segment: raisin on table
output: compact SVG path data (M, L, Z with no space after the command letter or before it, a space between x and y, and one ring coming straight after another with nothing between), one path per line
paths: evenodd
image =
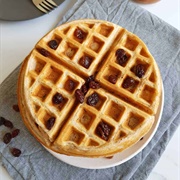
M7 144L11 141L12 137L11 133L6 133L3 138L3 142L6 144Z
M19 106L17 105L13 105L13 107L14 111L19 112Z
M13 130L11 134L12 136L12 138L14 138L19 134L20 130L18 129L14 129L16 130Z
M4 125L5 119L6 118L0 117L0 126L3 125Z
M11 152L14 157L19 157L21 154L21 150L16 148L12 148Z
M11 129L14 127L12 122L6 119L5 118L4 125L5 126Z

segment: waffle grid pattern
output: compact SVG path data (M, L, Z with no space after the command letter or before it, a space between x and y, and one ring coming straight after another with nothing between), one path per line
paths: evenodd
M30 54L26 71L25 86L25 97L31 100L29 107L31 114L35 114L35 123L43 129L48 135L49 141L61 147L73 142L73 146L80 146L83 148L99 146L106 146L110 142L119 142L124 138L132 136L147 123L153 124L147 121L153 121L154 117L150 115L154 115L157 109L154 104L158 102L157 96L158 82L158 78L156 72L156 68L152 62L152 57L142 44L137 37L120 27L111 23L100 23L96 21L89 21L88 23L68 24L54 30L48 34L38 42L35 48ZM85 97L85 102L82 104L77 103L75 96L75 90L80 88L85 82L86 78L96 73L96 80L101 83L101 88L97 90L90 89ZM110 135L106 141L98 134L97 128L100 122L105 123L110 129ZM128 57L127 63L123 66L118 64L115 55L118 48L124 49ZM94 107L90 106L86 103L87 97L95 92L99 95L99 103ZM137 77L133 71L133 67L140 63L145 66L145 74L143 78ZM127 77L133 78L136 82L134 87L129 89L125 89L121 86ZM57 92L63 95L64 101L59 105L52 104L52 97ZM87 68L83 67L80 62L80 58L86 55L92 58L91 65ZM51 117L55 117L56 121L51 130L48 130L45 125L47 121ZM85 38L82 40L75 37L74 34L77 28L83 31ZM47 44L52 39L59 43L57 49L53 49ZM118 76L116 84L112 84L108 79L109 75L113 75ZM69 90L69 82L73 82L73 89ZM40 50L45 49L48 54L42 54Z
M33 113L37 115L36 123L44 129L46 129L45 124L46 121L51 117L61 117L62 121L61 120L57 121L54 127L61 127L61 125L66 115L71 109L75 101L74 97L73 99L75 89L80 87L80 84L84 82L84 80L79 77L75 74L63 69L64 69L62 66L51 63L48 62L47 59L42 56L39 57L41 57L41 61L40 61L35 58L36 64L34 68L30 71L29 72L29 78L28 85L32 94L33 108L32 107ZM53 95L58 92L61 93L64 98L63 102L59 105L55 105L52 103L52 99ZM75 85L72 91L70 91L66 88L66 84L69 80L73 81ZM57 130L58 129L54 128L50 131L46 130L46 132L50 137L51 140L53 140L55 134Z
M86 146L95 146L102 145L106 142L97 134L97 127L100 122L107 123L111 130L108 141L118 141L127 136L134 133L145 121L149 120L145 113L138 114L135 108L121 100L117 100L115 97L101 89L95 91L90 89L87 96L95 92L99 95L100 99L98 103L94 108L86 104L83 105L83 109L80 105L73 114L71 118L72 120L67 123L61 132L60 136L56 139L57 143L72 141L79 145ZM68 131L69 133L64 133ZM69 136L70 133L72 136ZM105 95L102 94L107 94Z
M122 94L122 96L131 97L131 99L138 100L137 104L139 105L140 109L150 114L155 114L156 110L156 108L154 108L156 102L157 94L157 77L154 73L155 70L151 62L153 60L152 59L148 53L145 53L145 51L142 45L143 44L138 44L138 42L137 38L133 35L127 35L127 32L123 34L115 47L111 48L109 55L107 58L107 60L104 64L102 68L101 67L102 71L98 73L97 78L104 86L114 91L118 94ZM118 64L118 63L115 56L116 52L119 48L124 49L127 53L128 59L127 63L123 66ZM145 68L145 74L143 78L141 78L137 77L133 71L133 68L138 64L143 64ZM136 85L131 88L126 89L122 87L123 82L129 77L134 79L136 83L134 84ZM115 75L117 78L118 76L116 84L112 84L108 79L109 75Z

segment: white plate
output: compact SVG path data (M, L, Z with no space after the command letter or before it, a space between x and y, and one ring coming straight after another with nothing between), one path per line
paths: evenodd
M132 158L145 148L146 146L150 141L154 135L159 125L161 119L164 103L164 89L162 85L162 92L160 105L158 109L158 111L155 117L155 123L154 123L152 128L151 129L144 137L141 141L137 142L137 143L126 150L115 155L111 159L105 158L90 158L76 157L59 154L45 147L50 153L58 159L66 163L77 167L89 169L100 169L107 168L119 165L127 161Z

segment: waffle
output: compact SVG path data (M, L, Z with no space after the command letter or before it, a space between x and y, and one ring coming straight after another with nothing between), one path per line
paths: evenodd
M20 110L24 123L36 139L45 146L50 149L61 154L86 157L107 157L124 150L128 148L140 140L151 128L154 122L156 113L159 105L162 87L160 73L157 65L153 57L148 50L146 46L140 38L123 28L115 24L106 21L85 19L69 22L58 27L47 34L36 44L34 48L24 61L21 68L18 84L18 98Z

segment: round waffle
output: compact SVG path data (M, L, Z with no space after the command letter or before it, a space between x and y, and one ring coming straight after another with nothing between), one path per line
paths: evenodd
M121 27L115 24L106 21L86 19L88 20L77 20L62 25L53 30L41 39L24 61L21 68L18 84L18 98L20 110L24 123L36 139L48 148L59 153L73 156L94 157L107 157L124 150L139 141L151 128L154 122L154 117L157 111L159 105L162 87L160 73L156 63L146 46L140 38Z

